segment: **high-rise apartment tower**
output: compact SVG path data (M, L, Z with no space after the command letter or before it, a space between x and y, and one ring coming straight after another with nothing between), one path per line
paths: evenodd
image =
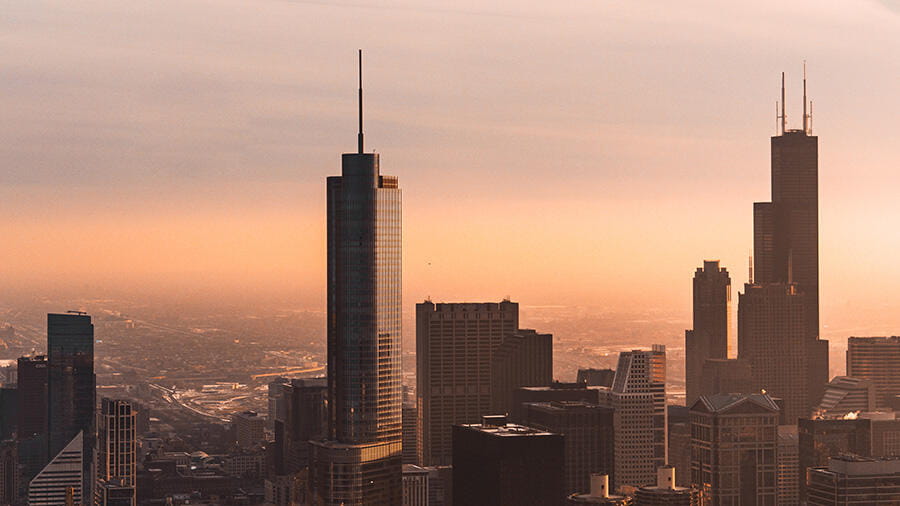
M380 174L378 153L364 153L362 119L362 60L360 51L359 116L358 152L342 155L342 175L327 178L327 320L328 440L312 445L313 463L310 475L315 500L330 505L393 505L401 503L401 192L396 177Z

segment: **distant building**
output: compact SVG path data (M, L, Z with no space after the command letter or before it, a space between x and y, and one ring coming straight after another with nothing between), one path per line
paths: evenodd
M491 412L491 388L493 355L505 337L516 332L519 322L518 304L507 300L499 303L434 303L427 301L416 305L416 329L417 393L420 412L419 463L426 466L450 465L452 450L451 427L456 424L478 423L482 416Z
M719 260L705 260L702 267L697 269L693 279L693 329L685 332L685 361L686 405L691 406L701 394L702 387L701 381L704 363L707 359L727 359L730 324L731 281L727 270L719 265Z
M875 391L873 383L868 380L844 376L837 376L826 385L824 395L816 411L818 415L826 417L842 416L854 412L867 412L876 410Z
M706 500L712 505L735 504L776 504L777 488L777 459L779 407L770 396L763 394L718 394L710 396L701 396L691 408L692 430L692 481L701 491Z
M265 500L267 505L278 506L293 506L297 504L305 504L301 502L302 486L302 481L296 474L271 477L265 480Z
M632 504L632 497L617 495L611 495L610 492L609 476L601 474L592 474L590 477L590 492L586 493L574 493L569 495L566 504L571 505L589 504L613 506L628 506Z
M248 450L230 454L224 457L223 461L222 470L227 474L232 476L250 478L260 478L265 476L266 462L266 455L264 451L258 448L253 450Z
M883 459L852 456L837 456L829 459L828 467L811 468L808 472L808 490L807 505L812 506L829 506L891 504L900 504L900 459Z
M74 504L81 504L83 496L84 443L81 431L29 482L28 493L28 505L54 505L63 506L67 504L67 495Z
M403 492L403 501L402 506L429 506L429 497L428 482L429 474L428 470L417 466L407 464L403 466L402 474Z
M691 485L691 433L690 410L688 406L672 405L667 405L667 419L668 431L667 435L668 445L668 464L676 469L677 485L686 487Z
M265 441L265 419L253 410L232 414L232 423L234 423L237 440L237 445L243 449L250 449Z
M827 466L830 457L848 453L867 456L871 454L871 423L868 419L850 418L848 419L802 419L798 421L799 469L803 472L809 468ZM801 501L806 500L806 482L803 478L799 484Z
M403 464L417 464L419 452L418 447L418 410L415 402L405 401L402 407L402 419L403 423L402 434L402 458Z
M548 386L527 386L514 389L512 396L512 406L510 412L510 421L520 424L523 420L523 403L532 402L575 401L581 401L595 404L599 403L600 395L600 390L586 386L584 382L572 383L553 382Z
M0 504L19 504L19 480L18 457L16 443L12 440L0 441Z
M700 506L699 491L694 488L676 486L675 467L665 466L658 469L657 485L653 486L645 486L635 490L634 506Z
M117 505L125 499L126 492L130 490L131 506L136 505L136 451L135 414L129 401L116 399L102 398L98 419L97 451L95 495L98 501L110 503L112 498Z
M587 386L598 386L611 387L615 376L615 370L611 369L602 369L588 368L577 370L576 383L583 384Z
M783 425L778 427L777 472L777 505L782 506L794 506L799 505L799 484L801 480L805 480L805 473L801 474L799 459L799 441L797 425Z
M900 363L900 335L890 337L850 337L847 341L846 367L848 376L855 378L868 380L874 385L876 393L876 407L880 409L892 407L893 396L900 395L900 367L896 366Z
M43 467L49 459L48 450L49 437L48 414L48 369L46 356L20 357L17 362L18 370L18 405L17 439L19 460L21 467L21 486L24 495L27 484Z
M506 416L485 416L482 424L458 425L453 426L453 497L455 506L511 505L535 504L546 505L559 504L564 497L564 465L565 453L563 436L528 427L506 423Z
M542 334L530 329L521 329L505 337L494 353L491 368L491 397L492 413L509 413L513 406L513 391L524 386L546 386L552 383L553 350L552 342L553 338L551 334Z
M278 384L278 406L276 410L274 453L276 474L291 475L305 468L309 463L309 441L324 438L327 431L326 417L327 411L327 384L324 378L291 379L288 384Z
M267 405L266 428L268 430L274 432L275 428L275 421L280 416L283 420L284 414L279 411L283 409L282 398L283 390L280 385L289 384L290 380L284 377L278 377L267 384Z
M610 474L614 468L614 412L611 408L579 401L555 401L542 403L524 403L524 415L523 425L565 436L565 495L590 490L590 478L592 474Z
M620 353L615 379L612 388L600 388L600 403L615 409L614 460L614 484L617 489L626 486L638 487L655 483L657 469L665 465L668 459L667 450L667 416L665 383L666 379L666 355L664 345L654 345L652 351L636 350Z

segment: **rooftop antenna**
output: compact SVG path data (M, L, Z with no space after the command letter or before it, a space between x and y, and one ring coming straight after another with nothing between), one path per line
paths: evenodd
M753 284L753 260L752 249L750 249L748 258L749 276L748 284Z
M811 99L809 102L809 132L808 132L811 136L813 129L813 103Z
M782 72L781 87L781 113L780 117L781 123L781 133L783 136L786 131L786 124L785 101L785 74L786 73Z
M803 127L804 133L809 134L809 116L807 110L807 79L806 66L806 62L804 59L803 66Z
M363 129L363 99L362 76L362 51L360 48L358 51L359 79L358 98L358 119L359 123L358 128L358 153L361 154L364 152Z

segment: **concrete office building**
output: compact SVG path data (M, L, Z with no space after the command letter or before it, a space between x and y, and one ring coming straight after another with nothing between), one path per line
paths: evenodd
M656 483L657 469L667 464L667 413L665 387L666 373L666 355L664 345L654 345L652 350L636 350L620 353L615 379L612 388L598 388L601 396L600 403L614 409L614 485L616 489L626 486L639 487Z
M265 440L265 430L266 420L255 411L245 411L232 415L232 423L234 424L238 446L243 449L250 449L264 442Z
M846 363L847 376L870 381L874 386L876 394L876 407L880 409L893 407L892 402L894 397L900 394L900 336L890 337L850 337L847 342Z
M419 412L419 463L426 466L450 465L452 450L451 427L456 424L478 423L483 415L490 414L492 373L491 368L495 352L506 337L518 331L519 320L518 303L506 300L499 303L436 303L426 301L416 305L416 319L417 401Z

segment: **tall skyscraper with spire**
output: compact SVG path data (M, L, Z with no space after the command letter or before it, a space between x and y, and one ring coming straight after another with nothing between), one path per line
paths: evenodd
M342 175L327 178L327 308L328 440L312 443L310 477L314 504L333 505L392 505L401 503L401 440L402 422L401 357L401 191L396 177L380 174L378 153L364 153L362 102L362 54L360 50L359 113L358 152L342 155Z
M804 68L803 91L803 116L801 129L788 129L785 102L784 74L782 74L782 95L778 134L771 138L771 202L754 203L754 239L755 277L745 290L745 294L780 294L776 298L786 303L802 296L802 315L794 310L787 311L802 318L801 328L797 329L793 320L774 320L762 325L752 324L753 315L788 313L773 306L778 301L767 297L741 297L739 312L739 356L750 361L756 383L777 397L785 396L762 371L771 363L781 368L803 368L797 374L803 376L805 384L791 387L805 393L797 406L785 398L788 413L805 412L819 402L828 378L828 342L819 338L818 221L818 138L812 135L811 106L806 94L806 77ZM786 363L781 345L765 346L755 342L760 339L772 339L802 353L802 363ZM778 289L754 290L753 286L774 285L783 285ZM799 339L803 342L786 343L784 339ZM754 327L765 331L760 333L753 331ZM800 307L792 301L791 307Z

